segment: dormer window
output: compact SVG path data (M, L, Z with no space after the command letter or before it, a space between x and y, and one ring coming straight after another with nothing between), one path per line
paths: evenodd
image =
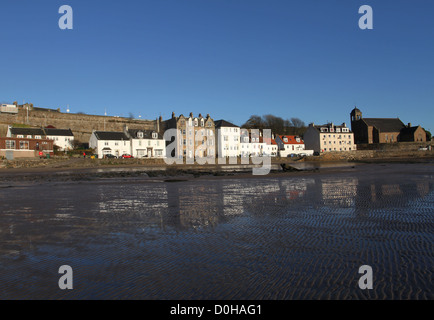
M142 139L143 139L144 134L142 133L144 132L141 131L137 132L137 138Z
M198 125L198 120L196 117L194 120L194 126L197 127Z
M159 138L158 137L158 134L155 132L152 133L152 138L155 139Z
M284 136L283 141L287 143L288 141L287 137L285 137Z
M201 127L204 127L204 119L201 119Z

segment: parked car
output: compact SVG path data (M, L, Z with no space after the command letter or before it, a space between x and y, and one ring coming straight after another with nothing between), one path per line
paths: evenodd
M121 156L123 159L130 158L134 158L132 155L128 154L124 154Z
M117 158L117 157L111 154L108 154L104 155L104 158Z

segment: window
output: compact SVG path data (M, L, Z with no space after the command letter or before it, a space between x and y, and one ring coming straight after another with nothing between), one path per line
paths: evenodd
M159 138L158 137L158 134L155 132L152 133L152 138L155 139Z
M15 145L16 145L14 140L6 140L6 149L15 149Z
M104 145L107 146L109 145L109 142L104 142Z
M20 141L20 149L23 149L28 150L29 148L29 142L27 141Z
M140 139L144 138L143 137L143 133L144 132L140 131L137 133L137 137Z
M204 127L204 119L201 119L201 127Z
M24 138L24 136L22 135L17 135L17 138Z
M41 139L41 136L35 136L35 139Z

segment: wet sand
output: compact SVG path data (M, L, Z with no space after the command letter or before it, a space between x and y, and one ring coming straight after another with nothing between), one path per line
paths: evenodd
M106 176L89 179L61 179L62 174L38 179L24 179L0 174L0 282L2 286L0 299L279 299L433 299L434 233L434 167L428 164L365 164L254 176L248 173L218 176L185 174L171 177L143 175ZM74 269L74 290L60 291L58 267L67 264ZM358 268L363 265L372 265L374 276L373 290L360 290Z

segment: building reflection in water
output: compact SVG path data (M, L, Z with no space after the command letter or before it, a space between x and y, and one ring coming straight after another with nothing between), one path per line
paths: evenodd
M393 208L398 200L401 206L406 204L417 205L416 201L432 192L433 184L428 181L385 181L381 179L365 179L353 177L338 178L334 177L281 177L277 178L204 180L196 180L180 182L132 182L126 183L120 180L119 184L107 183L61 184L53 188L49 185L28 187L20 193L12 188L1 190L0 199L2 206L2 215L0 221L0 240L4 244L2 248L16 248L15 244L24 239L26 243L34 243L49 236L50 241L67 241L74 234L82 234L88 236L119 232L129 232L136 229L147 230L151 228L164 231L170 229L179 231L204 227L212 227L238 216L273 214L278 215L305 210L324 212L332 208L344 208L346 213L356 216L372 214L373 210Z

